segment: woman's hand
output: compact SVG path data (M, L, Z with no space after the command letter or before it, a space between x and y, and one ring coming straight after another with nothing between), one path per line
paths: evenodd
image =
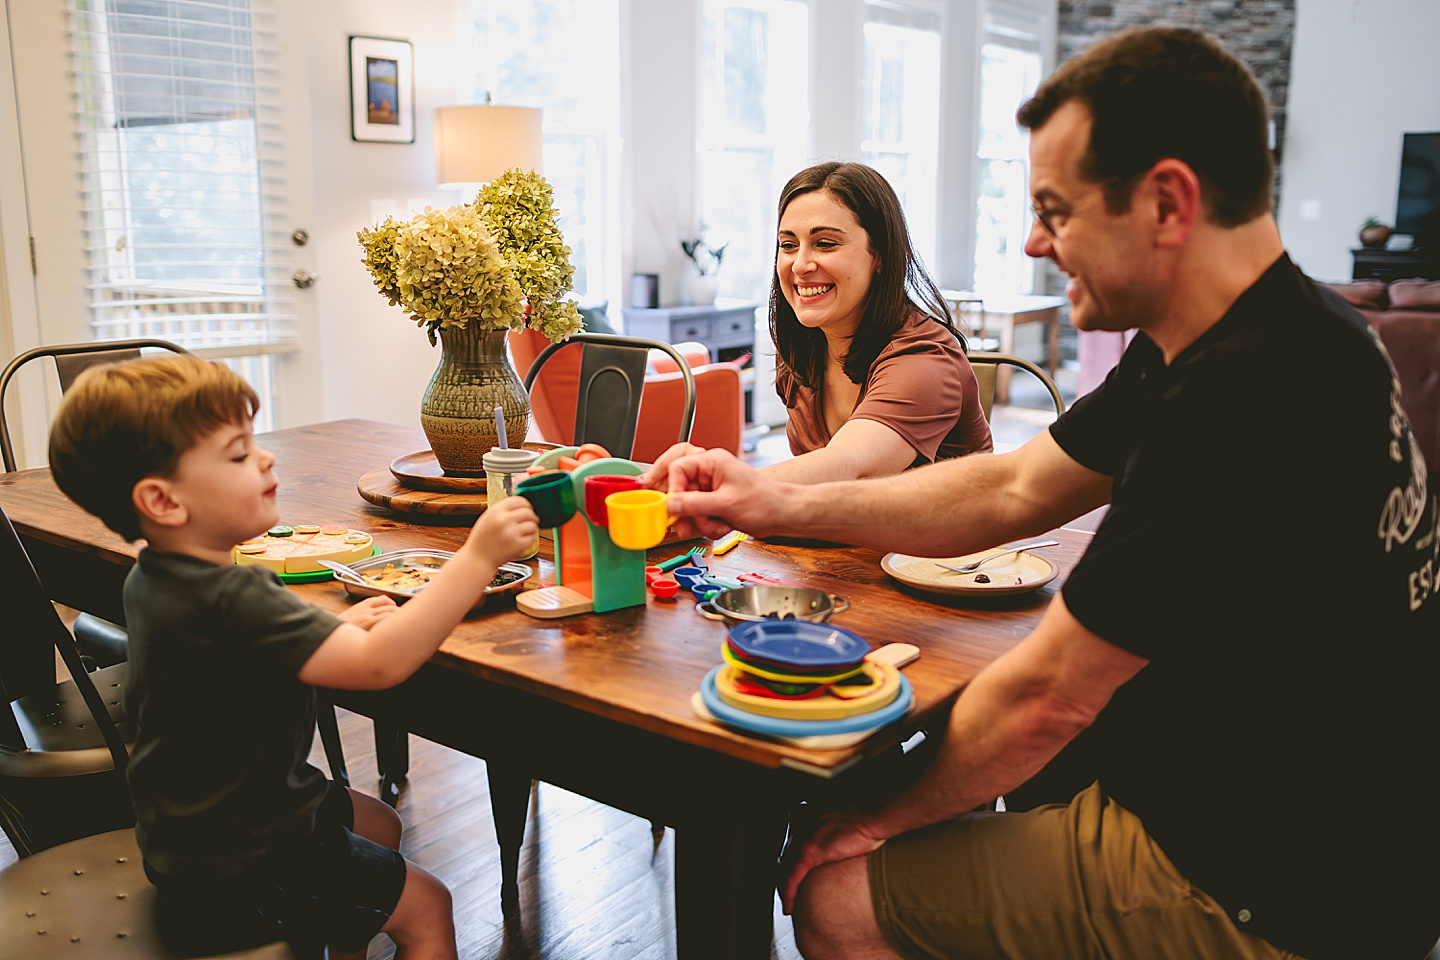
M378 623L398 610L398 606L394 599L388 596L381 595L364 599L339 615L341 620L368 630Z
M671 464L683 457L704 452L705 448L686 442L682 442L674 445L664 452L640 479L642 488L659 490L663 492L667 491Z

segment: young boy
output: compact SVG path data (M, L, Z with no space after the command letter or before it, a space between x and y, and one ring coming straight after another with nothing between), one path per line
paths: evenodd
M365 600L338 617L302 601L263 566L231 563L232 545L265 532L279 521L273 455L255 445L251 424L259 402L250 386L226 367L188 356L168 356L94 368L76 380L57 413L50 440L50 466L61 490L124 537L149 541L125 583L124 604L131 640L125 705L138 730L128 774L146 872L158 889L157 922L176 953L213 953L283 939L312 954L328 944L331 956L364 956L370 938L384 930L406 960L457 957L450 894L442 882L397 854L401 823L389 806L336 785L307 762L315 726L315 688L380 689L396 685L420 667L479 598L501 563L523 554L537 533L536 517L524 497L509 497L485 511L458 552L423 592L399 608L388 597Z

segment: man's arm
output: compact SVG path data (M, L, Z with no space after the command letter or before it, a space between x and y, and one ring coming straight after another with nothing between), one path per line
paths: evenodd
M941 556L958 555L1050 529L1109 501L1112 479L1081 466L1062 451L1046 430L1014 452L996 455L976 454L916 469L893 477L812 485L777 483L717 450L672 462L668 483L671 513L690 517L701 534L714 537L733 527L758 536L781 535L816 537L916 555Z
M877 811L825 825L803 847L782 892L787 911L808 871L825 863L863 855L896 835L956 817L991 801L1028 780L1095 719L1117 689L1140 671L1149 661L1109 643L1079 624L1059 597L1051 603L1042 622L1031 635L980 672L955 701L937 757L920 778Z

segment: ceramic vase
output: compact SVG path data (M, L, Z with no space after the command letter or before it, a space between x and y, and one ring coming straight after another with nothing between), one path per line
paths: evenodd
M718 276L714 274L702 275L692 269L686 271L682 278L681 297L685 305L700 306L712 305L716 300L718 289Z
M506 351L506 331L471 322L464 327L441 327L438 332L441 345L441 359L424 392L420 412L421 426L444 473L457 476L484 476L483 455L499 444L494 411L497 406L503 409L507 441L517 447L529 433L530 401Z

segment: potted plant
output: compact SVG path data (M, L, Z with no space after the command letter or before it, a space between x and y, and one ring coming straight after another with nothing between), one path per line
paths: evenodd
M728 242L715 247L710 245L704 238L703 224L694 238L681 238L680 245L691 265L684 276L682 286L682 297L688 305L704 305L714 303L718 288L718 274Z
M380 293L426 330L432 345L439 339L443 354L421 400L421 423L441 468L448 474L482 476L482 456L499 442L493 408L503 407L507 437L523 438L529 430L529 399L507 356L505 332L533 328L557 343L582 329L577 305L567 298L574 271L556 221L552 187L540 174L512 169L484 186L473 202L439 210L428 207L405 222L391 218L358 232L365 265Z
M1359 234L1359 239L1364 247L1372 249L1383 249L1392 233L1392 228L1382 222L1373 215L1365 220Z

